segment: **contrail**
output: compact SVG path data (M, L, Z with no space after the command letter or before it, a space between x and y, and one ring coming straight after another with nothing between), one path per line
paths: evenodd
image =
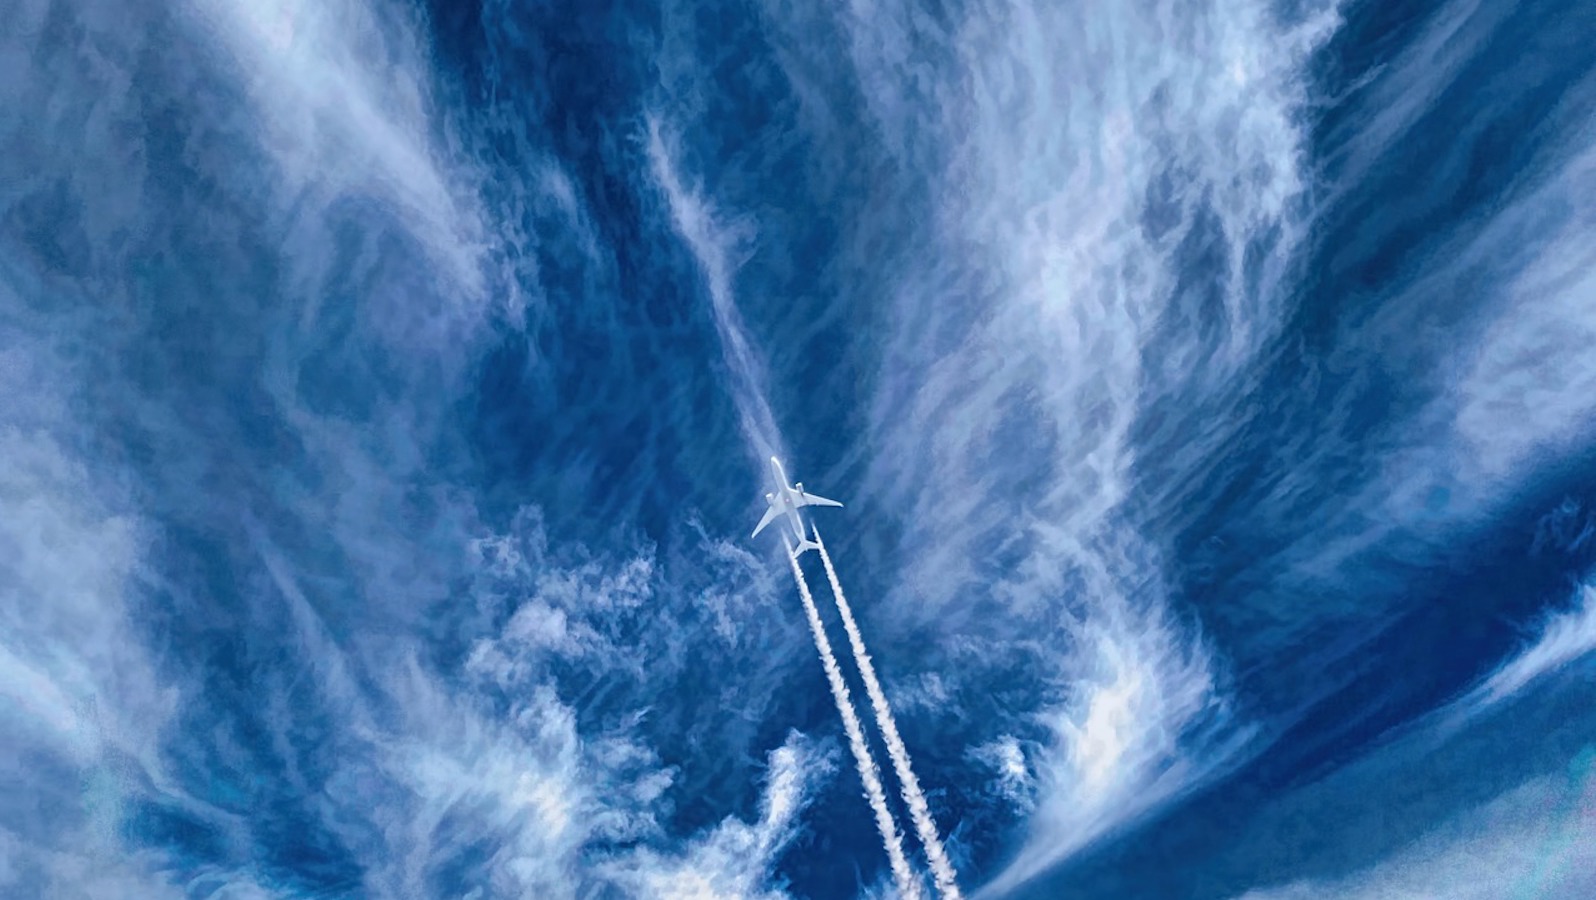
M746 437L756 447L756 459L776 454L785 455L775 418L768 401L765 366L750 342L732 290L739 258L753 235L733 222L723 222L711 202L682 179L675 166L666 129L656 115L647 117L648 154L656 183L666 196L676 234L688 245L706 281L715 325L727 368L732 378L732 396Z
M902 790L902 795L909 808L920 840L925 849L939 893L946 900L956 900L961 897L954 869L944 849L923 793L913 772L906 748L900 737L889 705L883 692L828 553L818 531L813 530L814 536L854 655Z
M901 897L905 900L922 900L921 888L906 859L895 823L888 808L878 769L870 753L861 724L851 703L849 693L795 554L789 541L785 544L818 652L820 656L863 783L876 820Z

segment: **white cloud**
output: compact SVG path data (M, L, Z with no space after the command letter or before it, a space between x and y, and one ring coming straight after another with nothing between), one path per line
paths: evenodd
M1596 193L1596 153L1587 150L1565 161L1547 185L1520 201L1479 237L1470 254L1476 258L1524 253L1521 266L1501 289L1497 313L1475 345L1458 360L1457 406L1453 424L1462 447L1462 478L1484 486L1513 480L1536 455L1565 455L1596 429L1596 313L1591 300L1596 291L1596 214L1581 204L1567 205L1565 198ZM1519 231L1533 218L1542 234L1529 251L1513 246Z
M746 440L750 443L757 462L771 455L785 456L784 443L769 404L764 363L753 348L737 305L734 288L736 272L753 241L752 226L746 221L728 219L717 212L705 196L683 179L675 159L667 126L654 116L647 122L647 149L654 182L664 195L677 235L685 242L699 266L706 283L725 361L732 379L732 390Z
M151 900L180 900L190 895L168 883L160 871L160 860L153 854L126 855L114 846L84 834L55 846L43 846L0 826L0 891L9 896L37 897L41 900L121 900L132 897ZM218 900L252 900L266 895L230 894L211 894Z
M360 192L391 204L404 228L415 236L460 293L476 299L483 287L479 257L487 235L456 173L463 160L446 157L452 148L430 137L438 131L439 111L429 83L426 47L397 6L341 0L329 3L288 0L238 3L227 0L185 0L187 8L231 58L256 109L252 119L279 172L280 188L287 196L315 197L317 208L292 214L316 229L330 204L343 194ZM393 308L387 314L400 319L416 315L416 310Z
M1515 653L1500 663L1496 669L1466 694L1436 711L1437 728L1449 731L1490 710L1521 695L1527 688L1572 666L1596 651L1596 587L1586 584L1579 588L1565 607L1552 610L1543 616L1535 634Z
M747 825L732 812L706 836L667 835L661 822L682 782L649 744L641 689L585 722L580 690L551 674L551 659L622 681L679 671L695 647L675 630L642 654L618 641L641 621L665 630L695 601L741 616L763 598L751 557L728 554L698 594L663 585L651 548L600 560L569 546L551 555L545 534L485 540L473 497L437 469L488 318L480 174L440 111L422 39L394 6L353 3L183 3L202 59L150 47L145 10L90 0L26 6L0 39L0 67L26 61L16 79L0 78L4 108L40 110L22 130L0 125L6 143L4 211L66 187L37 234L18 234L7 217L0 306L0 500L0 721L6 732L0 782L52 817L0 818L0 890L46 888L46 896L267 896L243 871L266 838L168 780L160 762L199 768L209 788L280 764L281 781L261 793L301 804L305 831L331 836L374 897L429 896L457 864L481 873L487 895L572 896L581 886L691 874L749 893L763 888L827 759L797 737L775 753L760 819ZM248 708L210 710L211 685L164 681L210 672L193 645L147 646L132 604L148 588L170 593L160 611L223 623L248 646L239 666ZM124 826L125 799L190 811L223 847L136 849ZM582 224L580 192L547 159L526 183L493 183L507 208L535 200ZM788 650L765 648L715 711L740 720L722 730L751 733L742 711L768 702ZM423 652L432 631L454 626L480 653L454 669ZM183 540L199 532L229 577L222 594L191 571ZM149 275L137 262L156 257L178 269L196 251L203 276ZM34 43L47 5L62 17L64 44ZM351 410L314 395L318 376L358 396ZM171 152L177 172L147 179L155 152ZM68 775L41 779L31 764L48 753ZM479 562L487 574L456 609L438 610L475 579ZM195 333L155 333L183 313ZM758 638L759 624L716 646Z
M1580 900L1596 889L1596 760L1596 748L1587 747L1571 760L1564 775L1542 776L1520 784L1479 805L1458 811L1379 861L1338 877L1303 880L1249 891L1239 900L1494 900L1498 898ZM1307 789L1321 793L1285 802L1335 817L1338 802L1362 806L1372 784L1415 777L1409 768L1430 769L1440 757L1441 770L1425 773L1419 783L1435 783L1423 796L1426 803L1444 803L1448 767L1459 765L1447 747L1528 689L1587 657L1596 649L1596 591L1587 585L1576 591L1572 606L1547 616L1535 638L1483 680L1478 687L1413 724L1401 738ZM1265 831L1283 826L1278 822L1260 825ZM1482 772L1475 777L1490 780L1494 773Z
M890 376L873 421L884 441L875 472L907 492L915 530L907 545L947 548L933 558L915 560L914 588L938 606L967 582L968 543L983 530L1018 516L1085 542L1126 495L1132 458L1128 430L1142 406L1171 385L1220 387L1272 332L1280 297L1249 284L1238 271L1249 244L1261 241L1276 269L1284 266L1295 241L1303 225L1293 214L1305 183L1300 112L1307 91L1301 64L1337 23L1328 13L1281 33L1264 3L1199 8L1134 4L1103 11L1040 10L1017 2L976 6L951 44L960 65L935 85L939 133L953 140L939 213L953 245L925 258L898 291L899 331L890 358L935 361L924 371L911 363L899 376L916 382L907 392ZM1218 215L1225 270L1216 274L1230 334L1217 354L1195 333L1206 315L1172 292L1185 264L1179 244L1207 211ZM1038 469L1036 491L1020 499L990 496L1007 459L993 452L998 441L1029 441L1051 454L1019 460ZM874 6L855 21L859 47L893 47L913 26ZM873 56L859 63L871 95L892 96L909 81ZM1159 328L1175 328L1180 340L1157 347L1158 372L1142 368ZM1055 52L1039 44L1050 34L1073 35L1070 52ZM1149 194L1161 194L1163 224L1147 224ZM1190 436L1194 458L1216 436L1199 427ZM937 333L954 327L970 329L956 344L943 347ZM1237 82L1232 64L1256 74Z
M1018 746L1001 742L989 752L989 760L1000 763L999 782L1027 816L1028 842L1015 859L982 890L987 894L1000 894L1025 882L1087 844L1178 796L1231 762L1251 737L1251 729L1234 724L1216 687L1207 654L1170 623L1153 617L1119 621L1109 603L1102 603L1094 615L1063 627L1071 640L1071 654L1063 663L1068 688L1065 701L1035 714L1052 739L1027 755L1017 756Z
M1248 730L1228 724L1217 669L1199 635L1169 613L1160 551L1140 534L1126 506L1135 465L1132 424L1176 390L1222 407L1282 321L1282 280L1305 233L1307 59L1340 25L1334 4L1311 5L1298 19L1282 22L1272 4L1133 3L1093 9L1002 0L967 7L946 31L911 5L860 1L843 15L866 100L897 161L934 172L934 245L904 254L890 318L897 328L883 356L905 364L883 371L872 419L872 481L884 505L904 511L899 610L958 631L976 617L1016 629L1016 637L1052 632L1041 677L1054 689L1034 718L1052 738L1031 763L1038 786L1027 846L994 884L1010 888L1113 828L1174 796L1225 763ZM1226 438L1215 422L1186 422L1176 456L1152 464L1191 470ZM1194 261L1191 240L1209 248Z
M1029 814L1035 807L1036 783L1020 741L1012 735L1005 734L994 740L971 749L966 755L970 760L991 770L994 775L992 792L1001 797L1019 812Z
M365 640L349 651L334 640L278 551L257 534L255 540L296 630L297 654L316 670L315 689L340 723L332 772L316 803L318 822L338 836L358 860L366 890L378 897L411 897L435 892L441 874L466 865L485 895L571 897L608 887L649 895L783 896L769 881L776 860L795 830L815 780L833 769L831 758L796 733L771 754L759 821L749 824L730 814L709 832L694 837L667 834L660 818L678 773L660 761L640 727L647 710L606 718L610 725L583 727L568 693L586 689L586 682L565 686L551 671L553 661L582 662L590 678L666 678L677 661L667 658L633 659L608 633L614 617L644 612L664 624L686 597L666 597L647 554L614 560L552 550L538 511L527 509L510 533L473 540L468 556L484 568L481 589L515 605L500 629L476 642L456 680L421 663L419 647L404 639ZM303 721L304 711L273 704L268 725L281 736Z
M1481 703L1494 704L1513 696L1540 677L1554 672L1596 650L1596 587L1585 586L1578 593L1572 608L1548 616L1535 642L1500 667L1478 690L1475 696Z
M1356 373L1324 412L1330 426L1353 418L1361 386L1385 379L1391 396L1412 400L1401 416L1354 446L1309 433L1285 455L1300 460L1258 505L1286 520L1299 495L1317 493L1325 475L1313 461L1343 453L1365 465L1315 509L1316 526L1260 566L1286 575L1285 598L1314 593L1318 612L1371 614L1387 592L1337 590L1360 557L1403 544L1406 564L1419 564L1428 549L1482 526L1596 430L1596 320L1591 313L1596 218L1588 207L1567 200L1596 190L1596 154L1589 150L1589 125L1582 113L1596 97L1596 80L1585 78L1569 83L1566 96L1538 124L1534 148L1492 198L1466 208L1404 247L1404 264L1354 313L1339 318L1333 351L1309 377L1328 381ZM1459 83L1506 11L1496 5L1462 0L1444 5L1410 46L1346 101L1360 125L1331 141L1349 160L1341 191L1358 191L1358 176L1394 150L1437 94ZM1457 146L1409 196L1418 208L1437 204L1469 176L1463 168L1492 120L1483 110L1464 119ZM1374 225L1347 232L1353 246L1339 248L1332 261L1374 252L1358 245L1397 233Z
M1403 139L1454 82L1464 64L1498 28L1503 17L1511 14L1511 8L1470 0L1445 4L1428 16L1422 31L1396 58L1388 61L1364 83L1355 85L1352 91L1370 114L1356 118L1354 127L1337 136L1341 141L1335 159L1346 166L1338 172L1339 183L1331 188L1343 192L1357 189L1384 152Z
M894 681L887 690L891 707L902 712L914 710L923 710L934 713L951 713L950 707L953 696L949 683L953 678L934 671L919 673L911 678Z
M1545 777L1525 784L1451 820L1393 856L1369 868L1338 879L1290 884L1282 887L1249 891L1240 900L1473 900L1520 898L1539 900L1581 900L1596 894L1596 782L1590 781L1588 760L1576 781Z
M782 897L784 893L769 887L772 863L798 830L798 818L818 781L830 775L836 766L830 753L821 750L794 732L784 745L770 753L759 821L752 824L730 817L677 853L663 855L645 850L619 861L611 868L612 877L633 895L684 900L734 900Z
M709 584L693 594L693 602L711 616L716 636L730 648L743 648L760 640L760 631L750 627L750 623L761 619L784 592L785 585L778 585L768 561L753 554L742 541L712 538L700 529L699 566L711 576Z
M599 885L622 886L650 896L687 896L694 885L717 891L711 896L781 896L767 890L771 866L791 835L813 780L831 764L795 735L772 755L760 820L752 826L732 817L676 851L651 848L667 840L654 813L672 777L647 749L624 736L584 738L577 732L575 712L548 685L523 690L506 723L472 710L473 699L449 693L413 665L396 699L407 718L402 731L376 736L374 769L355 761L333 780L347 800L334 819L357 818L379 827L384 839L363 858L372 891L389 898L427 893L427 876L480 846L492 849L472 870L489 895L577 896ZM375 777L401 790L387 803L372 806L370 792L355 791ZM591 844L643 842L637 850L589 858Z
M56 348L56 337L23 311L10 283L0 282L0 347L0 395L10 399L0 407L0 604L0 779L12 812L1 816L0 887L9 880L17 891L42 891L45 897L161 896L152 855L124 856L118 842L123 804L145 784L166 787L159 747L162 730L178 710L178 692L165 683L145 648L133 612L144 593L142 556L148 527L129 506L118 470L89 465L80 449L88 440L74 410L72 380L76 368ZM64 779L40 777L36 764L45 760L68 773Z
M373 760L352 759L333 780L340 809L335 819L349 818L379 828L383 840L363 853L369 888L382 897L404 897L431 894L428 877L478 844L488 848L487 857L474 867L477 881L495 895L575 896L582 879L580 850L611 822L596 779L584 772L584 745L576 730L574 712L548 687L531 688L512 708L507 722L482 714L470 696L453 695L412 661L386 681L404 718L398 730L373 736ZM390 786L387 803L375 804L358 789L375 779Z

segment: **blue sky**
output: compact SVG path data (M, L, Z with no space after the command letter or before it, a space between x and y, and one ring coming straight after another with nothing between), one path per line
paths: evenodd
M893 877L787 567L774 543L749 540L772 452L809 486L848 505L816 515L964 890L985 897L1586 897L1596 842L1592 446L1596 385L1592 121L1592 14L1571 2L846 3L823 11L790 2L607 5L20 0L0 56L0 731L0 893L49 897L890 896ZM916 871L927 867L819 566L805 563Z

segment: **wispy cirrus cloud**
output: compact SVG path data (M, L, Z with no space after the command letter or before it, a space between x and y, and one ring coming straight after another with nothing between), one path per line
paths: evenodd
M684 180L675 161L669 126L655 115L647 120L647 152L653 180L663 194L674 228L691 252L703 276L726 365L731 377L731 388L746 440L751 444L756 461L773 455L786 456L783 440L770 405L765 364L753 347L737 303L734 278L741 260L750 250L754 236L751 224L720 214L702 192Z
M1463 705L1484 708L1506 701L1539 679L1572 664L1596 650L1596 588L1586 584L1579 590L1568 607L1548 614L1532 641L1519 652L1504 662L1480 685L1462 701Z
M1339 27L1334 4L1314 5L1284 20L1265 4L1184 5L1148 3L1086 13L1006 2L974 4L944 22L891 3L853 3L839 17L851 46L853 71L890 159L925 176L930 217L914 250L888 255L892 331L872 414L870 483L904 526L893 602L902 614L949 633L1015 628L994 640L1034 652L1040 666L1032 708L997 723L978 747L1008 733L1025 766L1009 783L1035 786L1026 846L990 890L1011 889L1089 842L1173 797L1228 761L1248 728L1230 720L1222 669L1198 630L1171 609L1176 580L1156 534L1144 533L1137 519L1140 470L1167 471L1173 484L1195 477L1226 436L1221 414L1246 393L1250 366L1266 353L1285 313L1285 276L1306 233L1308 59ZM1155 436L1181 434L1149 460L1138 447L1156 423ZM861 273L875 270L863 255L850 261ZM1055 638L1028 642L1019 630Z
M830 765L826 746L753 733L791 655L778 623L749 621L730 640L706 628L707 653L681 636L702 609L736 616L765 599L751 560L706 544L706 570L673 582L648 546L612 556L549 540L535 514L493 528L484 521L457 417L485 347L501 337L493 285L508 249L492 245L487 216L535 205L581 224L582 200L550 158L529 174L496 172L489 187L460 122L452 120L416 23L385 5L280 3L243 9L199 1L160 11L88 1L24 5L0 48L22 71L0 89L5 108L49 110L25 128L0 128L7 145L0 211L0 383L27 400L0 411L0 486L19 501L0 537L12 551L0 575L0 704L19 763L3 774L37 802L0 821L7 843L4 889L33 894L312 896L358 889L379 897L483 892L570 896L581 885L615 888L695 872L734 891L775 884L776 863ZM718 717L653 721L644 678L687 679L730 660L750 676L716 695ZM722 795L704 800L709 826L670 821L677 798L770 753L770 786L751 817ZM160 31L209 39L151 48ZM715 745L703 766L682 748Z
M285 216L284 226L317 228L341 196L361 195L388 203L443 276L433 299L454 301L454 308L392 307L387 314L397 321L415 323L421 316L441 325L446 317L473 315L461 302L480 303L484 285L481 268L488 238L472 182L471 160L459 152L460 139L443 118L425 43L407 11L392 3L337 2L328 4L286 0L244 5L208 0L188 0L179 8L228 53L239 83L254 107L249 127L275 166L273 185L298 208Z
M730 818L675 853L661 854L646 850L618 860L608 868L615 883L639 895L667 898L773 898L786 896L772 881L771 860L800 832L798 817L807 805L815 781L828 776L836 769L831 754L794 732L784 745L769 754L759 818L753 824Z
M640 664L612 629L617 613L646 612L651 627L665 631L687 598L670 596L647 556L611 562L590 557L570 567L555 559L534 513L516 534L484 536L463 550L483 571L470 599L508 614L501 627L477 639L454 673L423 662L423 646L404 639L365 638L350 645L332 635L273 546L259 545L291 624L295 656L316 672L310 705L269 704L265 723L306 769L321 770L321 798L312 807L315 825L336 837L352 856L364 888L377 896L397 897L474 887L489 895L531 892L557 897L615 888L680 897L711 889L719 896L785 896L772 876L778 859L800 827L799 814L835 767L832 750L793 732L769 754L757 815L751 822L730 814L699 834L673 835L665 822L681 772L663 761L643 723L652 695L643 685L654 678L668 683L681 658L650 652ZM576 696L594 682L635 682L625 702L602 710L582 707ZM295 737L325 715L335 717L332 759Z
M78 414L81 402L70 381L77 370L46 317L30 314L16 293L30 286L6 279L0 287L0 390L13 399L0 410L0 556L0 721L5 722L0 786L12 800L0 814L0 890L26 896L179 894L163 883L157 854L125 852L118 835L129 802L147 790L171 787L160 753L160 735L179 707L182 692L161 676L157 658L140 643L139 602L148 573L143 560L151 528L129 500L124 471L90 462L82 450L93 443Z
M1233 859L1216 868L1219 883L1247 871L1270 873L1269 884L1242 893L1245 900L1310 900L1333 897L1577 898L1590 892L1590 838L1596 826L1596 746L1585 700L1592 679L1588 662L1596 644L1590 629L1591 588L1581 585L1569 607L1546 616L1537 633L1474 688L1392 734L1354 760L1315 781L1276 796L1262 818L1237 830L1225 850L1255 863L1250 867ZM1531 746L1519 740L1526 730L1538 736Z
M1537 779L1512 790L1436 828L1391 857L1371 867L1332 881L1300 881L1281 887L1248 891L1238 900L1316 900L1332 898L1354 900L1443 897L1471 900L1518 898L1542 900L1578 900L1596 890L1596 877L1591 874L1596 863L1596 783L1589 778L1593 757L1589 754L1570 771L1577 777L1572 784L1556 778Z

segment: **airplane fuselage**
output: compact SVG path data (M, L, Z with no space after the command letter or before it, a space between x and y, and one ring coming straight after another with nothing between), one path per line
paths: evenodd
M799 554L818 545L809 540L799 509L805 506L842 506L839 502L807 493L800 482L789 486L785 471L778 459L773 456L770 460L772 478L776 481L775 491L765 494L768 507L764 516L754 531L755 536L778 517L785 519L796 544L789 548Z
M790 487L783 467L777 458L772 457L770 461L777 487L776 500L780 505L780 510L785 516L794 537L801 544L807 540L806 530L798 510L798 502L800 495Z

